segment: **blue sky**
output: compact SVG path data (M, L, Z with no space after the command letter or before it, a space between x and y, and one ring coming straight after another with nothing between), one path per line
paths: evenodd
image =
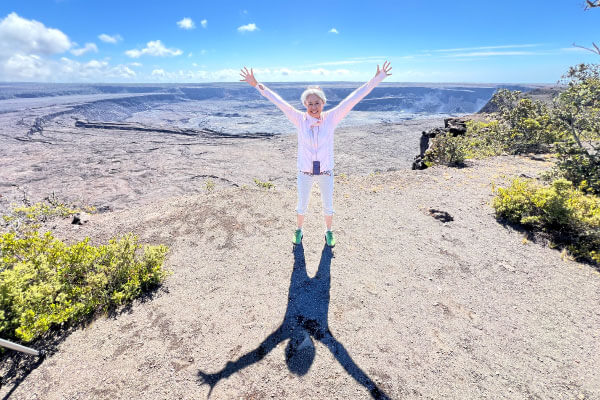
M105 0L0 0L0 81L85 82L186 82L237 81L241 66L253 66L260 81L363 81L370 78L385 59L392 62L393 74L388 81L407 82L554 83L572 65L583 62L600 62L600 56L574 47L573 43L588 47L594 42L600 45L600 8L585 11L583 0L475 1L470 0L346 1L209 1Z

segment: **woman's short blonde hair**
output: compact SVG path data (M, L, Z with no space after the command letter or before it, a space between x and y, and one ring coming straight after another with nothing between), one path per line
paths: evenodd
M326 99L325 95L323 91L320 87L315 85L311 85L302 93L301 98L302 104L305 104L306 100L306 98L310 95L315 95L320 98L323 102L324 104L326 103Z

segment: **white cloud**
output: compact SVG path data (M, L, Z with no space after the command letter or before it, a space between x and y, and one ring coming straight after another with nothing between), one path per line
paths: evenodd
M238 69L225 69L209 71L198 68L206 68L206 66L193 63L191 65L196 69L182 70L169 70L162 68L155 68L150 75L144 77L140 77L141 80L152 80L164 82L236 82L240 81ZM322 68L310 69L301 69L295 70L284 67L276 68L254 68L255 73L265 80L282 81L319 80L326 80L333 81L345 79L365 79L358 73L343 69L339 69L331 70Z
M95 82L106 81L111 82L120 81L129 82L136 77L136 73L126 65L110 65L108 58L83 62L76 61L64 56L57 60L49 56L66 52L72 49L72 53L77 56L99 51L95 43L86 43L84 47L72 48L76 45L60 30L46 27L43 23L22 18L15 13L12 13L0 21L0 81L74 82Z
M211 73L212 77L215 81L239 81L239 70L233 69L221 69L223 70L218 70Z
M96 60L92 60L84 64L81 64L86 68L93 69L97 69L105 67L107 67L109 62Z
M165 56L178 56L183 54L182 50L176 49L169 49L164 46L160 40L148 42L146 48L140 50L136 49L129 50L124 53L131 58L138 58L143 55L158 56L164 57Z
M0 66L0 76L2 80L9 81L21 81L25 80L32 81L78 82L122 81L129 82L136 77L136 73L125 65L111 66L107 60L93 60L83 63L64 57L59 60L45 59L35 55L29 56L15 55L8 59L7 62Z
M532 55L537 54L533 52L521 51L488 51L486 52L479 52L457 53L452 53L444 56L447 57L479 57L500 56L511 56L528 55Z
M579 47L572 47L568 48L561 48L560 50L561 52L565 52L572 53L572 52L579 53L586 53L590 51L590 50Z
M136 62L129 63L130 66L135 67L141 67L142 65L142 64L137 62Z
M368 60L346 60L344 61L337 61L325 62L313 64L311 65L318 66L324 66L343 65L357 64L364 63L371 63L374 61Z
M336 28L333 28L331 29L327 32L337 34L339 33Z
M27 55L48 55L62 53L68 50L72 45L68 37L58 29L48 28L40 22L33 20L24 19L13 12L0 21L0 56L3 55L11 56L16 54Z
M114 67L112 68L110 73L117 77L126 78L132 78L136 77L137 74L132 70L126 66L121 64Z
M96 53L98 52L98 49L95 43L85 43L87 44L83 47L78 49L73 49L72 48L71 53L76 56L80 56L88 52L92 51Z
M387 59L386 58L386 56L370 56L366 57L351 57L348 59L353 60L364 60L362 61L371 60L379 61Z
M253 68L253 71L258 74L269 74L271 73L271 69L267 68ZM221 70L224 71L230 71L228 70Z
M387 57L376 57L356 57L350 58L346 60L334 61L328 61L311 64L306 65L301 67L310 67L319 66L317 67L324 66L349 65L358 64L373 64L374 66L378 63L381 64ZM394 57L399 58L413 57L411 56L406 56L402 57Z
M528 48L541 46L541 44L520 44L516 45L505 45L489 46L473 47L457 48L445 49L431 50L434 52L457 52L461 51L482 50L507 49L508 48Z
M155 80L166 82L197 81L214 81L213 74L206 71L198 70L186 70L188 71L181 70L172 72L161 69L156 69L152 71L151 78Z
M98 37L100 40L106 43L116 44L118 42L123 40L121 36L119 34L113 35L112 36L107 34L100 34Z
M238 31L243 33L248 32L252 32L260 29L254 24L256 23L249 23L251 24L243 25L237 28Z
M207 20L205 19L204 18L201 22L201 26L204 28L207 28Z
M0 76L2 80L13 81L23 80L36 81L45 80L52 76L52 70L48 64L40 57L36 55L30 55L16 54L3 61L3 65L0 65Z
M144 54L142 50L132 49L133 50L128 50L124 53L128 56L132 58L138 58L143 54Z
M190 30L195 28L195 25L192 19L187 17L186 17L176 23L182 29Z
M128 81L132 78L135 78L137 74L127 66L120 64L116 66L111 66L106 60L92 60L86 63L82 63L63 57L60 64L55 67L56 73L60 81L93 81L112 80L116 79Z

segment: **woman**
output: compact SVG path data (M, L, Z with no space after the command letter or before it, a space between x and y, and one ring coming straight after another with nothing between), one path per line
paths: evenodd
M381 71L378 64L376 75L368 82L358 88L331 110L323 112L323 108L326 102L325 93L317 86L310 86L302 93L301 100L306 108L305 113L295 109L278 95L256 80L252 69L243 68L240 74L245 82L258 89L261 94L275 104L297 128L298 137L297 176L297 190L298 194L297 213L297 229L294 234L293 244L301 244L303 235L302 228L311 190L314 180L318 180L323 204L323 211L326 227L325 240L328 246L334 247L336 242L335 238L331 230L333 214L333 187L334 177L333 136L335 128L347 113L377 85L390 74L391 66L386 60Z

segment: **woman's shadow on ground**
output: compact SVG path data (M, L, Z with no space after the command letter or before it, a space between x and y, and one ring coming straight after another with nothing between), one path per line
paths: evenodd
M242 369L261 360L280 343L289 338L285 352L285 359L289 370L298 375L305 375L310 368L315 357L316 351L312 338L316 339L326 346L350 376L366 388L374 399L390 399L387 395L364 373L352 359L345 348L331 333L328 326L328 313L330 298L331 277L330 273L331 261L333 254L331 248L324 246L318 270L314 278L309 278L307 273L303 245L294 246L294 264L289 291L288 304L285 316L281 325L272 333L255 349L245 354L235 361L229 361L222 370L211 374L199 370L198 375L199 383L210 385L209 398L213 389L220 380L228 377Z

